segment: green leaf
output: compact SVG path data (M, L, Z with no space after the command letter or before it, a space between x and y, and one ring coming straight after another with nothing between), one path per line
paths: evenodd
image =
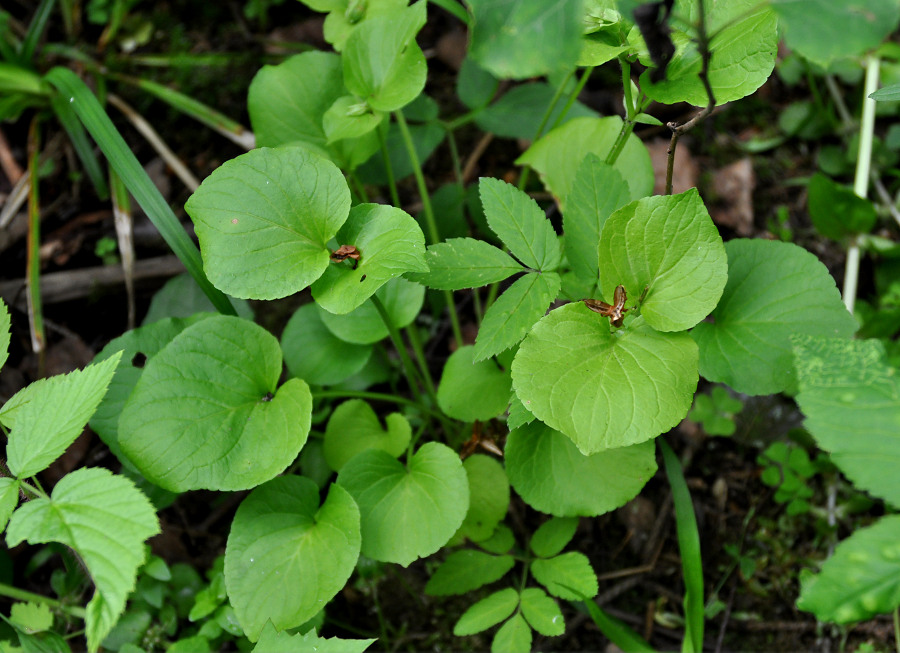
M553 517L541 525L534 533L530 542L530 546L535 555L544 558L558 555L574 536L579 522L578 518L567 517L563 518Z
M500 353L519 343L525 335L546 312L548 307L557 297L560 287L560 276L554 272L529 273L516 280L486 311L477 336L473 355L475 360L482 360Z
M347 40L352 32L365 23L366 19L386 14L394 14L407 6L407 0L370 0L365 3L355 3L350 0L336 0L332 3L325 0L300 0L317 11L330 12L325 19L324 28L324 34L325 40L333 45L336 51L341 51L345 46Z
M862 233L870 232L877 220L877 213L871 200L859 197L851 189L836 183L822 173L817 173L809 181L808 194L809 213L813 223L819 233L834 240L839 240Z
M520 84L506 92L492 104L475 115L475 122L482 130L503 138L533 140L543 124L554 125L561 115L564 103L556 103L551 110L556 93L554 88L549 84L541 82ZM573 119L587 117L598 118L599 114L580 102L575 101L561 120L560 125ZM549 117L544 121L549 109Z
M879 89L867 96L874 100L879 101L900 101L900 84L892 84Z
M495 635L491 645L491 653L527 653L531 651L532 639L531 631L524 617L520 614L516 614L499 629Z
M376 449L384 451L396 458L405 452L412 436L412 429L406 418L401 413L390 413L385 418L386 428L383 428L376 413L368 403L360 399L351 399L340 404L334 411L329 419L324 435L324 454L329 466L336 471L340 471L344 464L361 451Z
M330 253L327 245L347 218L350 205L350 193L342 174L333 163L298 147L260 148L232 159L215 170L188 199L185 208L195 225L207 274L218 288L237 297L260 299L280 298L298 292L320 277L329 265Z
M107 360L70 373L37 381L16 393L0 409L0 422L10 428L6 450L8 468L16 476L22 479L30 477L45 469L67 449L83 431L84 427L105 394L121 355L114 355Z
M414 219L402 210L388 205L372 204L359 204L352 208L345 224L338 232L336 237L339 245L354 245L360 254L360 258L355 268L342 264L330 264L322 275L312 286L312 293L317 303L329 312L340 314L348 313L358 307L388 281L406 272L427 272L424 234Z
M508 411L507 424L510 431L532 422L536 419L533 413L530 412L519 399L514 391L511 395Z
M352 640L336 638L319 638L314 629L303 635L277 631L271 623L267 622L262 631L252 653L270 653L274 651L291 651L295 653L363 653L376 639Z
M581 118L572 120L554 129L534 143L515 163L522 165L528 165L538 172L544 184L560 204L561 210L566 211L566 200L572 189L579 167L586 156L593 153L603 160L608 156L623 126L621 118L617 116L602 118ZM613 167L618 171L628 184L631 199L637 199L649 195L653 190L654 175L649 155L646 148L638 138L631 133Z
M401 131L395 121L389 124L386 140L386 148L388 152L388 156L395 183L413 174L413 166ZM444 127L436 123L409 124L409 131L418 160L424 164L445 138L447 133ZM388 185L390 178L382 156L374 156L356 171L360 181L367 184Z
M9 620L17 630L23 630L28 634L50 630L53 624L53 616L47 604L30 603L13 603L10 609L10 613Z
M473 541L480 542L492 536L498 524L506 515L509 506L510 496L509 480L502 464L493 458L482 454L475 454L466 459L463 464L467 475L470 498L470 504L460 531Z
M174 276L170 279L154 294L142 323L145 326L166 318L187 318L201 312L214 313L216 309L193 278L187 273ZM254 314L247 301L238 299L231 299L238 316L247 319L253 320Z
M426 595L435 596L443 596L466 593L496 581L503 577L515 565L515 558L507 555L497 556L474 550L466 549L451 553L431 577L425 588Z
M513 387L522 403L542 421L571 438L582 453L589 455L605 449L616 448L649 440L675 426L689 411L698 378L698 349L687 333L658 333L638 317L625 328L611 333L607 320L578 303L557 308L535 325L520 347L512 366Z
M359 344L371 344L382 340L389 335L388 329L372 301L366 301L349 313L343 314L330 313L317 305L319 317L329 331L342 341ZM378 288L374 294L382 303L393 324L399 329L411 325L423 306L425 295L425 288L402 277L396 277Z
M499 282L518 272L524 271L523 266L503 251L486 242L471 238L454 238L428 247L425 257L430 272L424 273L407 273L405 277L423 284L428 287L443 290L455 290L480 287Z
M565 630L565 620L556 601L550 597L541 588L527 588L522 591L521 598L521 606L522 614L530 626L544 636L558 636L563 634Z
M351 33L344 47L342 59L345 85L350 92L361 98L374 109L380 111L395 111L413 101L423 90L427 74L427 66L423 52L415 42L415 36L426 22L426 2L421 1L406 9L369 18Z
M406 566L416 559L434 553L454 534L462 523L469 505L469 494L465 472L457 455L442 443L430 442L421 447L405 466L385 451L367 450L357 455L342 467L337 481L353 496L360 508L363 540L362 554L374 559Z
M463 61L456 80L456 92L461 102L469 109L477 109L485 107L495 95L499 86L499 80L478 65L471 57L467 56Z
M657 470L653 443L649 442L603 451L587 456L583 455L569 438L539 422L533 422L509 432L505 448L506 467L511 483L519 495L536 510L558 516L598 516L620 507L635 497ZM553 479L553 483L547 483L545 479Z
M0 299L0 367L1 369L7 360L10 341L10 329L11 323L8 308L4 302Z
M493 626L508 618L517 607L519 600L519 594L512 588L506 588L492 594L470 606L463 614L454 626L453 633L457 637L475 634Z
M358 138L376 130L385 115L380 112L375 112L364 102L352 95L347 95L337 99L323 116L323 127L329 143L349 138Z
M338 383L360 371L367 364L372 352L372 346L351 344L335 336L325 325L319 314L320 310L313 302L302 306L296 311L285 326L281 339L281 346L287 367L291 375L314 385L330 385Z
M257 640L266 622L271 620L275 627L283 629L301 625L320 611L325 603L341 590L353 571L360 552L360 513L352 498L342 487L332 484L324 502L320 507L318 486L308 479L296 476L284 476L272 480L254 490L241 504L236 513L227 542L224 569L228 595L247 637L252 641Z
M577 600L594 597L598 591L598 584L597 579L588 559L584 554L577 552L568 552L552 558L535 560L532 564L531 570L534 578L546 588L552 595L568 600Z
M20 483L17 479L6 477L0 477L0 532L4 529L10 517L18 502L19 497ZM508 497L508 481L506 488Z
M532 198L514 186L499 179L489 178L481 178L479 184L480 197L487 222L491 229L523 264L535 270L552 271L558 267L561 257L561 253L556 233L544 212Z
M127 596L134 587L137 570L144 560L144 541L161 531L152 506L127 478L114 475L105 469L81 468L63 477L54 488L50 498L36 498L17 509L10 520L6 535L7 546L14 547L24 540L33 545L50 542L59 542L77 551L97 588L86 609L85 626L89 651L95 652L124 610Z
M582 32L580 0L566 0L550 3L539 0L467 0L473 16L469 56L482 67L500 79L522 79L570 69L574 66L580 51L580 37Z
M820 446L831 454L831 461L840 468L857 487L896 505L900 505L900 480L895 472L900 458L900 391L896 370L885 363L883 344L877 340L855 340L796 336L792 340L799 387L797 403L806 416L805 427Z
M487 551L497 554L507 553L511 551L515 545L515 537L509 527L501 523L497 527L491 537L477 543L481 548Z
M856 321L844 307L833 279L824 265L812 254L793 244L774 241L735 239L725 244L728 261L728 280L720 301L712 315L712 321L699 324L690 332L700 348L700 372L707 380L725 383L738 392L754 395L796 391L796 375L793 367L789 336L798 335L850 337L857 328Z
M900 605L900 515L883 516L874 526L858 530L837 546L834 553L824 564L818 575L801 574L801 591L796 606L802 610L814 613L818 620L846 624L868 620L878 615L890 613Z
M508 370L502 370L494 360L473 362L475 347L465 346L460 348L450 356L445 364L437 394L438 403L442 411L451 417L467 422L478 420L486 421L496 417L504 412L507 406L511 383Z
M844 0L838 3L827 0L773 0L772 6L785 30L785 40L788 46L814 62L824 66L837 59L862 55L878 46L885 37L895 30L900 19L900 7L892 0Z
M604 225L599 244L600 286L605 296L611 299L617 285L624 285L629 297L635 300L648 288L639 312L648 325L659 331L681 331L694 326L715 308L727 281L727 264L724 244L696 189L692 188L683 194L643 198L614 212Z
M581 278L596 282L599 274L598 244L603 226L610 214L631 201L629 187L620 172L604 162L595 154L588 154L579 166L566 202L566 210L563 221L565 253L572 270Z
M208 489L233 490L253 488L280 473L294 460L306 440L310 424L312 399L306 382L293 378L276 390L283 365L277 339L260 327L243 319L219 316L200 321L186 329L148 362L122 412L119 424L119 442L124 452L148 480L170 490Z

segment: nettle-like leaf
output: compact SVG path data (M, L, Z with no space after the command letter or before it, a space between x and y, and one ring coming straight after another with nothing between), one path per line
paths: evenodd
M795 336L792 340L799 387L797 403L806 417L805 426L820 446L831 454L831 461L841 469L856 486L886 500L895 506L900 505L900 479L895 472L900 458L900 386L896 369L889 367L884 360L884 345L878 340L857 340Z
M681 331L694 326L712 311L721 296L727 280L727 262L723 242L695 188L678 195L643 198L616 211L606 220L600 237L599 250L600 287L606 297L612 298L616 287L622 283L631 298L636 299L647 289L640 311L647 324L659 331Z
M11 429L6 448L7 464L10 471L18 478L28 478L45 469L69 447L81 433L106 392L121 354L115 354L105 361L92 364L81 370L37 381L19 391L0 408L0 423Z
M771 8L754 0L730 0L726 2L705 3L707 33L711 36L710 45L711 59L709 63L708 78L718 105L747 96L760 87L769 77L774 67L777 49L777 19ZM674 7L674 15L686 17L691 24L690 35L680 30L676 22L673 37L677 50L667 67L665 79L653 84L650 69L641 75L640 88L652 99L668 104L685 101L698 106L706 106L709 100L706 90L698 75L702 65L702 59L692 38L700 11L697 0L679 0ZM643 62L650 64L648 56Z
M339 245L354 245L360 254L360 258L355 268L342 264L331 264L312 286L312 293L317 303L329 312L341 314L348 313L358 307L384 284L406 272L426 272L424 234L416 221L402 210L388 205L372 204L359 204L352 208L346 222L336 235Z
M623 329L610 330L609 321L578 303L556 309L538 322L522 343L512 365L513 386L521 402L543 422L567 435L585 455L647 441L675 426L688 413L698 378L698 353L696 345L687 333L661 333L654 330L639 316Z
M425 259L430 271L423 273L406 273L406 278L419 282L431 288L442 290L456 290L479 287L502 281L516 273L525 271L524 266L498 248L486 242L471 238L454 238L447 241L428 246Z
M544 184L557 200L565 214L566 208L565 202L572 190L578 170L586 156L592 153L605 160L614 146L622 127L622 119L616 116L601 118L581 118L572 120L554 129L539 139L515 162L519 165L528 165L538 172ZM649 195L653 190L654 174L648 151L640 140L631 133L613 167L618 171L628 184L631 199L637 199Z
M578 57L582 30L579 0L562 0L550 3L539 0L468 0L474 18L469 55L482 67L501 79L523 79L571 68Z
M325 430L324 445L324 453L327 463L333 470L338 471L352 458L361 451L376 449L384 451L396 458L405 452L412 436L412 429L406 418L401 413L390 413L385 418L385 428L383 428L376 413L368 403L360 399L351 399L340 404L331 415Z
M240 318L218 316L205 319L184 330L148 362L121 414L118 439L125 454L148 480L173 492L200 489L238 490L251 488L273 478L292 462L306 441L310 424L312 401L307 384L295 378L276 388L283 367L278 341L261 327Z
M299 626L314 616L344 585L354 570L360 551L360 513L352 498L342 487L332 484L323 505L319 506L319 489L313 481L299 476L285 476L274 479L255 489L241 504L236 513L227 542L224 572L228 594L244 632L251 641L258 639L265 624L270 620L279 630Z
M521 613L517 613L499 628L492 641L491 648L491 653L529 653L532 648L532 634L527 622Z
M322 322L333 335L346 343L369 344L379 342L390 335L383 319L371 301L366 301L347 314L336 314L325 310L317 305L318 314ZM411 325L423 306L425 295L425 287L398 276L379 287L374 294L382 303L393 324L399 329Z
M510 499L510 486L504 466L495 459L482 454L475 454L466 459L463 464L468 480L470 504L464 521L459 531L474 542L481 542L492 536L497 526L507 513Z
M877 220L877 213L871 200L857 196L851 189L837 183L821 173L817 173L809 180L808 191L808 201L810 216L817 231L824 236L837 240L858 234L870 232Z
M435 596L443 596L466 593L496 581L503 577L515 565L515 557L508 555L495 555L471 549L466 549L452 552L431 577L425 588L426 595Z
M9 312L4 302L0 299L0 368L2 368L6 361L8 356L8 352L10 341L10 328L11 324Z
M421 1L408 8L369 18L351 33L344 47L342 59L345 84L350 92L363 99L369 106L378 111L395 111L413 101L423 90L427 74L427 66L423 52L415 42L415 37L426 21L426 2Z
M541 588L527 588L522 591L520 599L522 614L525 619L533 629L545 636L558 636L563 634L565 630L565 621L558 604L554 599L550 597Z
M502 369L494 360L474 361L475 348L471 346L464 346L455 351L446 361L437 394L439 406L448 416L467 422L478 420L485 421L496 417L505 411L511 386L509 371Z
M221 290L237 297L259 299L275 299L298 292L320 277L329 265L331 253L327 245L347 219L350 206L350 193L343 175L333 163L298 147L258 148L232 159L215 170L188 199L185 209L195 224L207 277Z
M363 653L376 639L353 640L337 638L319 638L314 628L302 635L298 633L292 634L285 631L278 632L271 622L267 622L262 631L252 653L269 653L273 651L291 651L295 653Z
M579 552L567 552L551 558L535 559L532 564L531 569L534 578L546 588L552 595L568 600L575 601L594 597L598 591L598 581L587 557Z
M826 560L819 574L801 573L801 591L796 607L814 613L819 620L844 624L859 622L894 611L900 603L900 515L882 517L874 526L857 530L837 546L832 556Z
M349 491L360 508L362 529L362 554L374 559L406 566L416 559L433 553L449 540L463 522L469 503L469 493L466 474L456 453L441 443L430 442L421 447L405 466L387 452L371 449L358 454L343 466L337 482Z
M519 495L530 505L539 511L558 516L598 516L622 506L636 496L657 470L654 442L650 441L600 452L587 456L583 455L569 438L539 422L533 422L509 432L505 448L506 467L511 483Z
M24 540L32 544L58 542L74 549L83 561L96 587L96 592L87 606L85 621L88 649L95 652L124 609L128 594L133 590L138 567L144 562L144 541L161 531L152 505L130 480L113 474L104 469L82 468L63 477L54 488L50 498L37 498L25 504L12 514L6 536L7 547L13 548Z
M554 517L541 524L534 533L529 543L530 548L537 556L545 558L557 555L573 538L578 526L579 519L570 517L564 518Z
M712 322L699 323L691 332L700 349L700 372L707 380L725 383L738 392L755 395L797 391L789 338L793 335L832 337L850 337L858 327L852 315L845 309L833 279L826 268L814 255L795 245L776 241L735 239L728 242L725 247L728 258L728 280L719 303L712 314Z
M463 614L454 626L453 632L454 636L464 636L478 633L503 621L513 614L519 602L519 596L514 588L506 588L493 593L469 607Z

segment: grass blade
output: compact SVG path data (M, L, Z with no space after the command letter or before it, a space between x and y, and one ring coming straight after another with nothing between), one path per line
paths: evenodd
M604 635L621 650L631 653L653 653L655 649L627 625L615 618L607 614L591 600L585 600L584 604L591 618Z
M109 192L99 160L96 156L84 128L72 108L71 104L64 100L60 95L56 94L51 98L51 105L59 121L67 133L72 144L99 198L104 199L109 198Z

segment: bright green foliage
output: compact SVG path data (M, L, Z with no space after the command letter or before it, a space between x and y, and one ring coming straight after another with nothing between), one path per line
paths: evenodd
M692 335L701 349L700 372L707 380L725 383L738 392L755 395L784 391L794 393L797 387L789 338L793 335L830 336L849 337L856 329L856 322L844 307L833 279L824 265L811 253L793 244L773 241L736 239L728 242L725 247L728 257L728 280L720 301L712 315L713 322L704 322L693 328Z
M481 178L479 185L480 196L487 222L493 232L498 235L513 255L529 268L536 270L554 270L559 265L561 254L557 238L552 226L539 206L527 195L513 186L501 180L490 178Z
M843 0L836 2L829 0L773 0L772 6L785 30L785 38L787 45L809 59L823 66L843 57L859 56L876 47L888 35L895 30L900 19L900 6L893 0Z
M519 85L512 88L483 110L476 115L475 122L482 130L504 138L519 138L531 140L535 137L555 96L555 90L551 85L541 82L533 82ZM576 101L561 120L560 125L577 118L591 117L598 118L597 112ZM545 124L554 125L561 115L562 107L559 103L554 105Z
M900 506L900 480L896 472L896 463L900 456L900 389L896 369L887 366L884 361L884 345L878 340L850 340L827 338L796 337L792 339L799 384L798 405L806 417L805 426L820 446L831 454L831 460L857 487Z
M498 554L510 552L515 544L515 538L510 528L503 524L499 524L491 537L478 543L481 548L487 551Z
M53 622L53 616L47 604L30 603L15 603L11 606L9 620L17 629L22 629L30 633L45 631L49 630L52 626Z
M10 318L8 310L4 302L0 299L0 368L2 368L6 361L8 356L8 352L10 341Z
M498 591L470 606L457 622L453 631L454 635L461 636L475 634L493 626L503 621L512 615L518 604L519 600L518 594L512 587Z
M329 144L344 139L361 137L375 130L380 124L384 117L383 113L374 111L363 102L353 95L339 97L323 116L323 127Z
M170 278L154 295L142 323L145 326L166 318L187 318L199 313L212 313L217 311L209 299L190 274L184 273ZM252 320L255 315L246 300L231 299L238 316Z
M729 436L734 434L736 427L733 416L742 410L743 405L741 401L731 396L725 388L717 385L711 390L710 394L699 394L695 396L694 406L688 415L688 419L702 424L703 429L706 434L711 436L720 435Z
M37 381L19 391L0 408L0 422L10 429L6 450L8 468L17 478L26 479L45 469L67 449L83 431L85 425L104 396L120 357L120 353L107 360L67 374Z
M243 319L220 316L203 320L184 330L148 362L122 412L119 424L119 442L124 452L148 480L173 491L204 488L233 490L251 488L279 475L296 456L307 439L312 402L307 383L295 378L276 388L282 369L281 352L276 338L260 327Z
M466 459L463 464L468 480L470 503L468 511L459 532L477 543L491 537L500 521L505 517L509 506L510 496L510 486L504 466L495 459L482 454L475 454Z
M285 326L281 340L281 346L287 368L292 375L311 384L328 385L338 383L360 371L368 361L372 352L372 346L352 344L337 337L324 324L319 309L313 302L302 306L296 311Z
M522 614L530 627L545 636L558 636L563 634L565 630L565 622L557 602L549 596L540 588L527 588L522 591L520 599Z
M900 605L900 525L900 515L885 516L873 526L859 530L837 546L834 553L823 565L821 572L815 575L809 573L801 574L801 593L797 603L797 608L814 613L819 620L847 624L869 619L879 614L890 613Z
M534 578L546 588L552 595L568 600L580 600L594 597L598 591L598 581L587 557L579 552L567 552L551 558L537 559L532 563L531 570Z
M268 653L274 651L291 651L295 653L363 653L376 639L351 640L336 638L319 638L313 629L303 635L289 633L284 631L278 632L271 623L266 623L255 646L251 653Z
M715 308L727 281L727 263L723 243L696 190L691 189L679 195L642 198L614 212L604 224L599 246L600 289L605 297L612 298L616 286L623 284L633 302L638 300L646 287L646 295L639 309L648 325L659 331L681 331L694 326Z
M617 116L602 118L581 118L572 120L546 134L533 144L515 163L522 165L528 165L537 171L546 187L558 200L563 211L567 211L565 201L572 189L576 175L585 157L592 153L604 160L609 154L622 128L622 120ZM640 140L632 134L628 139L621 153L613 165L628 184L631 199L637 199L649 195L653 188L654 175L649 155L646 148Z
M18 479L3 477L0 480L0 530L4 529L10 517L18 502L19 496L20 483Z
M564 518L554 517L544 523L535 531L529 544L535 555L544 558L554 556L560 553L565 546L570 542L578 526L579 520L575 518Z
M586 0L584 8L583 26L584 32L581 51L578 62L578 66L598 66L615 58L620 54L628 50L629 46L624 44L627 38L628 25L618 9L622 9L615 0Z
M728 2L705 2L706 28L711 38L710 44L711 58L708 75L717 105L739 99L752 93L768 79L774 67L777 49L776 15L771 8L754 0L728 0ZM696 33L692 27L687 34L676 27L672 36L677 48L676 53L666 70L666 79L654 84L650 78L650 71L645 72L640 79L641 89L652 99L668 104L685 101L698 106L706 106L710 100L698 74L701 69L701 59L695 43L689 38ZM674 15L687 17L692 25L697 23L699 12L697 0L679 0L674 7Z
M808 199L810 216L818 232L824 236L837 240L841 240L862 233L868 233L873 227L877 219L875 207L871 201L857 196L851 189L836 183L821 173L817 173L810 180L808 189L809 193Z
M506 408L511 387L511 382L508 370L501 369L494 360L474 361L475 348L466 345L454 352L446 362L437 393L438 402L442 410L449 416L467 422L478 420L486 421L500 415Z
M50 498L36 498L22 506L12 515L6 533L6 545L12 549L24 540L32 544L58 542L76 550L95 584L96 592L88 604L85 622L88 650L95 651L123 611L128 593L133 589L137 570L144 560L143 541L159 532L159 525L150 502L124 477L114 475L105 469L83 468L74 471L62 478L54 488Z
M870 95L871 98L878 101L885 101L887 102L900 101L900 84L892 84L879 89L871 94Z
M340 171L333 163L298 147L260 148L230 160L215 170L188 200L184 208L194 221L204 260L204 268L211 281L224 292L243 298L272 299L295 293L318 279L329 265L330 253L327 245L347 219L350 206L349 190Z
M463 522L469 503L469 492L465 471L456 453L440 443L430 442L422 446L407 462L405 466L385 451L371 449L358 454L341 468L337 482L349 491L360 508L362 533L362 554L374 559L406 566L416 559L433 553L449 540Z
M468 238L454 238L428 247L426 257L429 272L422 274L409 273L405 276L411 279L420 280L431 288L442 290L455 290L478 287L501 281L518 272L524 272L525 268L505 252L484 241Z
M798 447L789 447L785 442L773 442L757 458L757 463L764 466L760 479L767 486L777 488L774 498L778 503L787 504L786 511L788 515L806 514L810 508L808 500L813 497L814 493L808 482L818 471L818 466L811 461L805 449Z
M532 641L532 635L527 623L522 614L516 614L497 631L491 645L491 653L527 653L531 651Z
M298 626L314 616L343 586L352 573L360 551L360 513L352 498L341 486L332 485L323 504L319 506L319 490L311 480L297 476L283 476L255 489L241 504L235 516L227 543L225 559L225 578L229 596L246 635L254 642L269 619L279 629Z
M510 430L510 432L534 421L535 417L524 405L515 393L513 392L510 398L507 420L507 426Z
M452 552L429 580L425 588L425 593L434 596L442 596L465 593L496 581L503 577L515 565L515 558L508 555L498 556L470 549L466 549Z
M387 428L382 428L379 418L368 403L360 399L351 399L339 405L334 411L329 419L325 432L324 443L324 454L329 466L336 471L340 471L344 464L359 452L371 449L383 450L396 458L405 452L411 438L412 430L406 418L401 413L390 413L384 419Z
M580 0L562 0L550 3L539 0L468 0L474 19L469 54L479 65L501 79L521 79L569 69L576 61L580 48L579 38L582 32Z
M388 329L373 303L366 301L349 313L337 314L329 312L317 305L318 315L322 322L332 334L345 343L372 344L380 341L388 337ZM380 287L374 294L382 303L393 324L399 329L411 324L422 309L425 296L425 288L418 284L409 282L404 277L396 277Z

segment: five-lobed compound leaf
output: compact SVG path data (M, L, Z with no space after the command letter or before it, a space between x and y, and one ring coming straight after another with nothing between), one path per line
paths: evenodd
M470 498L470 504L460 532L475 542L481 542L491 537L500 521L505 517L509 506L510 496L510 486L504 466L494 458L481 454L475 454L466 459L463 464L467 476Z
M396 458L406 451L412 435L412 429L406 418L401 413L390 413L385 418L385 428L383 428L376 413L368 403L360 399L351 399L340 404L331 415L325 430L324 443L324 455L329 466L336 471L340 471L344 464L360 452L370 449L376 449L384 451Z
M514 588L506 588L493 593L469 607L463 614L454 626L453 632L454 636L463 636L478 633L503 621L513 614L519 602L519 596Z
M215 170L188 199L185 209L195 224L207 275L220 290L240 298L273 299L287 296L303 289L319 278L329 265L331 253L327 245L347 219L350 206L349 188L340 171L332 162L299 147L286 146L277 148L259 148L230 160Z
M424 234L416 221L401 209L386 205L374 204L359 204L352 208L346 222L338 232L336 237L339 244L355 246L360 256L355 268L345 263L330 265L312 286L312 293L317 303L329 312L340 314L348 313L358 307L384 284L406 272L427 272Z
M81 433L106 392L120 358L120 352L101 362L92 364L83 369L34 382L11 397L0 409L0 422L11 429L6 448L7 464L10 471L19 478L28 478L45 469L69 447Z
M882 517L875 525L855 531L850 537L839 544L830 558L826 560L818 574L801 574L801 590L797 605L800 609L814 613L819 620L844 624L863 621L894 611L900 602L900 515Z
M453 353L446 362L437 392L438 405L448 416L467 422L478 420L487 421L500 415L506 410L511 384L509 371L500 368L494 360L474 361L475 348L471 346L463 346Z
M612 298L616 287L621 284L625 286L629 298L634 302L647 289L640 311L647 324L659 331L682 331L695 325L715 308L727 281L727 262L723 242L695 188L678 195L656 196L640 199L614 212L605 222L599 242L600 287L606 298Z
M252 488L280 474L296 457L307 438L310 424L312 401L307 384L295 378L276 388L282 369L281 351L276 339L261 327L240 318L219 316L205 319L184 330L149 361L122 412L119 424L119 442L125 454L149 481L173 491L200 489L238 490Z
M389 336L388 328L372 301L366 301L349 313L343 314L332 313L317 305L318 314L322 322L332 334L344 342L359 344L373 344ZM402 277L398 277L389 281L376 290L374 294L379 300L396 328L404 328L412 323L421 310L425 296L425 288Z
M342 467L337 481L353 496L360 509L362 532L362 554L374 559L406 566L416 559L433 553L446 543L463 522L469 503L469 493L466 474L457 454L443 444L432 442L423 445L404 466L386 451L368 450L357 455Z
M506 467L510 482L524 501L537 510L557 516L598 516L622 506L636 496L657 470L654 442L650 441L600 452L587 456L580 452L571 439L539 422L533 422L510 431L505 448Z
M710 322L699 323L691 332L700 349L700 372L707 380L725 383L738 392L755 395L797 391L789 337L800 334L828 337L850 337L858 327L852 315L845 309L836 286L826 267L811 253L793 244L775 241L735 239L725 245L728 258L728 281Z
M255 489L241 504L234 518L226 547L224 572L228 594L245 634L254 642L268 620L281 629L299 626L314 616L344 585L354 570L360 551L360 513L352 498L342 487L332 484L323 505L319 506L319 489L313 481L299 476L285 476L274 479Z
M538 322L522 343L512 365L513 386L519 398L540 420L571 438L585 455L646 441L675 426L689 411L698 379L698 354L696 345L687 333L660 333L651 328L639 316L626 327L610 332L609 321L578 303L556 309Z
M877 340L858 340L797 336L792 339L799 389L796 399L801 410L806 416L805 426L821 448L829 452L831 461L840 468L857 487L896 505L900 505L900 480L896 473L900 452L900 385L895 370L885 363L883 344Z
M534 578L540 583L553 595L563 599L575 601L594 597L598 591L598 581L587 557L579 552L568 552L551 558L533 560L531 570Z
M353 640L334 637L330 638L319 638L315 628L302 635L285 631L277 631L271 622L267 622L260 634L259 638L251 653L270 653L274 651L290 651L294 653L363 653L376 639Z
M544 558L557 555L573 538L579 522L578 518L567 517L563 518L554 517L543 523L534 533L529 545L535 555Z
M431 577L425 588L425 593L431 596L443 596L466 593L496 581L503 577L515 565L515 557L507 555L495 555L470 549L452 552Z
M520 598L522 614L530 626L535 630L545 636L558 636L563 634L565 630L565 621L559 607L558 603L541 589L532 587L523 590Z
M499 628L492 641L491 648L491 653L529 653L532 648L532 634L528 624L522 614L516 614Z
M10 341L10 317L8 309L5 303L0 299L0 368L2 368L6 361L8 356L8 352Z
M427 247L425 259L430 271L423 273L406 273L407 278L438 290L455 290L480 287L501 281L518 272L524 271L523 265L498 248L486 242L471 238L453 238Z
M59 542L77 551L95 584L96 592L87 606L85 624L89 651L96 651L124 609L128 594L134 589L137 570L144 560L144 540L161 532L152 505L130 480L104 469L82 468L63 477L54 488L50 497L33 499L14 512L5 535L10 549L25 540L32 544Z
M874 205L870 200L857 196L853 190L835 182L823 174L817 173L809 180L808 191L808 202L810 217L817 231L824 236L836 240L840 240L857 234L869 232L876 223L877 215Z

